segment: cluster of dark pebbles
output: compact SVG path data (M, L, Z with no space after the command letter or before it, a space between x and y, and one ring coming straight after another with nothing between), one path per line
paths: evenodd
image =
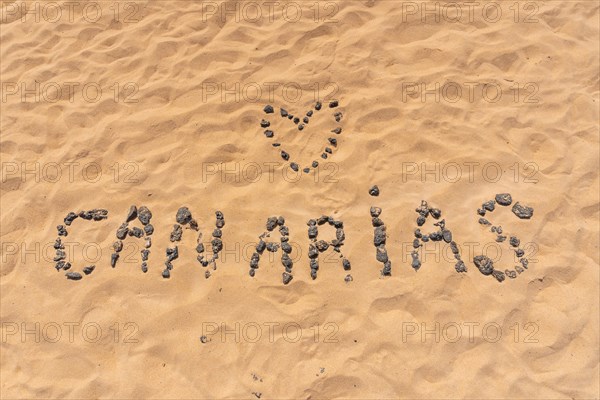
M455 270L460 273L467 271L467 267L461 258L460 252L457 243L453 241L452 232L446 228L445 218L440 220L443 212L437 208L430 207L426 201L422 200L420 206L414 210L419 214L416 221L418 228L414 230L413 251L411 252L412 260L412 267L417 271L421 266L421 262L419 258L418 248L423 246L423 244L432 241L443 241L449 244L454 256L457 261L455 265ZM433 225L438 227L438 230L427 234L423 234L420 229L425 223L429 216L433 217L437 222Z
M212 264L213 270L217 270L216 261L223 247L222 236L222 229L225 225L224 214L220 211L215 212L216 219L215 228L212 233L211 247L212 249L212 256L207 260L204 255L205 247L202 241L202 233L199 232L197 240L196 252L198 253L197 260L204 268ZM180 207L176 214L176 224L173 225L173 229L170 235L170 241L174 243L181 241L183 234L183 226L188 225L188 228L198 232L199 228L197 221L193 217L188 207ZM171 271L173 267L172 261L178 258L179 254L177 245L166 248L166 255L165 268L162 273L163 278L167 279L170 278ZM205 270L205 278L208 279L211 275L210 270Z
M372 224L374 228L374 245L376 248L376 259L383 264L383 268L381 271L381 276L391 276L391 262L389 259L385 245L387 237L386 227L383 221L379 218L382 212L382 209L378 207L370 207L370 214L372 218Z
M296 125L299 131L302 131L309 122L314 113L313 109L306 112L304 117L299 117L289 113L286 109L280 107L280 114L282 118L286 118ZM336 137L329 137L328 142L331 147L326 146L320 158L327 159L333 152L332 147L337 147L338 142ZM262 119L260 123L261 128L265 129L264 134L267 138L271 139L275 137L275 132L271 129L269 129L271 124L269 120ZM280 148L280 156L286 161L290 161L290 168L296 172L298 172L300 168L299 164L290 160L290 154L284 150ZM316 169L319 165L318 161L314 160L309 167L305 167L302 169L304 173L309 173L311 168ZM272 105L266 105L263 110L267 114L273 114L275 111ZM342 112L337 112L332 115L337 122L340 122L343 116ZM336 100L329 102L329 108L336 108L340 103ZM322 102L317 102L314 107L315 112L322 109ZM342 127L337 127L330 132L339 135L342 131ZM281 147L281 143L275 142L272 147Z
M56 255L52 260L56 262L55 267L57 271L68 271L65 275L69 280L80 280L83 276L79 272L69 271L72 266L70 262L66 261L65 247L61 240L61 236L64 237L68 236L68 232L66 226L70 226L75 219L80 218L86 220L100 221L106 219L108 215L108 210L104 209L95 209L87 211L80 211L79 213L69 212L64 219L64 225L58 225L57 230L58 236L53 246L56 251ZM84 267L83 271L85 275L91 274L95 268L95 265Z
M324 215L316 219L311 219L307 222L308 228L308 237L311 241L309 247L308 256L310 260L310 275L314 281L317 277L317 272L319 268L319 253L326 251L330 246L335 252L339 253L342 260L342 266L345 271L351 271L351 262L341 253L341 248L344 244L345 236L343 221L336 220L331 216L326 216ZM318 226L324 225L326 223L336 229L336 238L329 242L322 240L318 240ZM344 279L346 283L353 281L352 275L347 274Z
M289 284L293 278L292 272L293 262L289 255L292 251L292 247L289 243L289 229L285 224L285 218L282 216L277 217L273 216L267 219L265 232L259 236L259 241L255 247L255 251L251 257L249 275L254 278L256 271L259 267L260 256L264 253L265 249L269 252L276 253L281 246L282 251L281 262L285 269L285 270L282 274L282 280L285 285ZM280 243L266 241L263 239L270 237L270 234L278 227L280 235Z
M123 241L127 236L139 238L144 237L145 244L143 250L141 250L141 269L145 274L148 270L148 266L147 263L150 252L149 248L151 247L151 236L154 232L154 228L150 221L152 217L152 213L146 206L142 206L138 209L135 205L132 205L129 210L124 223L120 225L116 232L117 241L113 242L113 248L114 252L111 256L111 267L115 268L121 252L123 248ZM143 224L143 229L138 227L129 227L129 223L134 221L136 218Z
M515 250L515 253L521 265L515 266L514 270L507 269L503 272L493 268L493 261L484 255L476 256L473 261L482 274L494 276L499 282L503 282L506 276L512 279L516 278L517 274L521 274L524 270L528 268L528 260L524 257L525 253L524 250L519 248L520 240L515 236L510 235L509 242L510 246ZM486 226L491 226L490 231L496 234L496 242L505 242L507 238L501 226L495 226L487 219L483 217L489 212L494 212L496 204L506 207L512 205L512 196L508 193L496 194L495 199L484 202L477 212L480 217L479 224ZM533 214L533 208L521 205L518 201L512 206L512 211L519 219L530 219Z

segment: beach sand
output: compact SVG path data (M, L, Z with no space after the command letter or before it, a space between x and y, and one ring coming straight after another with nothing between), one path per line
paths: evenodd
M462 19L455 23L457 6L392 1L285 2L270 6L259 3L172 1L95 2L86 8L58 3L61 13L41 2L23 2L34 11L27 14L11 1L3 2L0 28L2 97L0 152L2 158L0 319L2 324L0 398L308 399L335 398L369 399L422 398L532 399L599 398L599 141L599 10L597 2L560 1L498 4L501 12L458 3ZM478 223L477 207L501 192L536 210L530 220L517 219L508 207L499 206L485 218L520 238L530 266L515 278L500 282L479 272L471 259L487 253L502 272L518 264L507 242L496 244L495 235ZM219 210L225 215L224 250L209 280L196 258L197 233L185 228L170 280L161 277L175 215L180 206L188 206L208 242ZM420 200L441 209L469 271L458 274L443 242L429 243L418 272L410 268L413 233ZM248 275L250 256L269 216L284 216L294 248L294 280L284 287L279 253L263 258L254 278ZM347 273L331 248L321 255L318 279L310 279L307 220L326 214L343 221L346 239L341 251L353 266ZM143 240L129 237L116 268L110 268L111 246L131 204L150 207L155 230L146 274L140 268ZM89 222L76 218L64 240L73 271L95 264L94 272L75 283L53 268L55 230L69 211L108 209L107 221ZM381 206L393 276L382 278L373 243L370 206ZM278 115L281 107L301 117L319 100L325 103L302 132ZM302 169L318 159L319 169L297 179L271 143L280 142ZM320 157L329 136L339 143L327 160ZM267 139L259 122L268 118L276 137ZM335 230L322 227L319 239L332 240ZM377 183L382 194L372 198L367 190ZM276 108L273 115L262 112L267 103ZM327 106L331 99L340 100L337 109ZM435 230L430 218L422 231Z

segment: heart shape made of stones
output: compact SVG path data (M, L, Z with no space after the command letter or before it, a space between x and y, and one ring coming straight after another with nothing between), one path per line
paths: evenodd
M289 113L285 108L279 108L280 117L286 119L297 126L298 131L302 131L308 126L311 117L321 110L324 105L320 102L316 102L313 108L308 111L303 116L299 116ZM286 161L290 162L289 167L297 173L300 169L299 164L291 160L291 156L285 149L281 148L281 143L275 141L272 146L280 149L280 156ZM271 122L263 118L260 123L261 128L265 129L264 134L267 139L271 139L275 138L276 134L271 128ZM324 150L320 157L326 159L333 154L333 149L329 146L325 146ZM311 168L316 169L319 165L318 160L313 160L310 167L305 167L301 170L305 173L309 173ZM331 147L337 148L338 143L337 138L332 136L326 139ZM342 112L334 110L333 117L338 124L343 117ZM268 115L275 114L274 106L266 105L263 110ZM327 106L331 109L336 109L339 105L338 100L331 100ZM336 135L340 135L343 129L339 126L330 131Z

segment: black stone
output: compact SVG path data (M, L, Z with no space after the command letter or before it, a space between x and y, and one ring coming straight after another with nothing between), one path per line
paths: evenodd
M383 227L379 227L375 228L374 233L374 244L375 246L379 246L386 243L386 231L385 226L381 226Z
M264 133L267 138L271 138L274 137L274 132L271 130L265 130Z
M287 242L282 242L281 245L282 251L288 254L291 253L292 249L291 245Z
M272 106L271 105L267 105L264 107L264 111L266 114L270 114L274 112L274 110Z
M440 241L443 239L443 235L441 231L437 231L429 234L429 238L433 241Z
M68 226L72 225L71 224L78 216L77 214L73 212L69 212L67 216L64 219L64 224Z
M180 241L183 233L182 227L180 225L176 224L173 225L173 230L170 235L170 240L171 242Z
M329 143L334 146L337 146L337 139L335 138L328 138Z
M467 268L463 261L461 260L459 260L455 265L455 270L460 273L465 272L467 272Z
M303 124L299 124L298 126L298 130L301 131L304 129L304 125Z
M311 165L312 165L313 168L317 168L319 164L318 161L313 161Z
M307 124L309 123L309 119L308 117L304 117L303 120L304 123Z
M154 230L153 225L151 224L146 224L143 229L146 235L149 236L153 234Z
M313 111L311 110L309 110L306 114L306 116L311 117L313 115Z
M288 236L289 234L289 229L288 227L284 225L280 225L279 231L282 236Z
M222 233L221 229L216 228L216 229L213 230L212 236L217 238L221 238L222 237Z
M492 224L487 220L488 219L483 218L479 218L479 223L483 225L487 225L488 226Z
M487 211L494 211L495 207L495 202L493 199L482 204L482 208Z
M315 243L315 245L316 247L319 252L323 252L325 251L329 248L329 244L325 241L324 240L320 240Z
M384 264L384 266L381 272L382 276L391 276L391 263L392 262L388 261Z
M310 168L307 167L303 169L304 174L305 173L309 173L310 172Z
M126 222L130 222L137 218L138 210L137 212L137 207L134 205L132 205L129 210L126 218Z
M284 117L288 116L288 111L282 108L280 108L280 113L282 117Z
M313 258L314 259L310 259L310 269L313 270L318 270L319 268L319 264L317 259Z
M167 260L170 261L172 261L178 258L178 246L176 246L172 248L167 248L166 251Z
M520 249L517 249L515 252L515 253L518 258L523 257L525 253L524 250Z
M197 253L202 254L205 250L203 243L198 243L196 249Z
M518 218L523 219L530 219L532 216L534 211L533 208L521 205L518 201L512 208L512 211Z
M262 128L266 128L270 126L270 122L266 120L263 119L260 124L260 125Z
M298 172L299 171L299 167L297 163L293 162L290 164L290 168L296 172Z
M325 150L326 153L332 154L332 149L328 147L326 147Z
M119 258L119 254L117 253L113 253L111 256L111 267L114 268L116 267L116 264Z
M421 267L421 263L418 257L418 252L414 251L412 253L411 251L412 260L411 264L412 268L416 271Z
M308 231L308 236L311 240L312 239L316 238L318 234L318 230L317 226L309 226Z
M95 268L95 265L91 265L83 268L83 272L87 275L91 274Z
M266 229L269 231L273 231L278 224L278 220L277 217L269 217L266 224Z
M167 268L164 269L162 273L162 277L166 279L170 278L170 270Z
M125 238L127 235L129 230L127 224L128 223L123 223L118 229L116 233L116 237L121 240L125 239Z
M57 226L58 236L65 236L65 238L68 234L68 233L64 225L59 225Z
M283 266L287 269L291 269L293 265L293 263L291 259L287 253L283 253L281 258L281 262Z
M458 254L459 252L458 246L457 246L456 242L452 241L450 243L450 247L453 254Z
M502 282L505 280L505 276L503 272L496 270L495 269L492 273L495 279L496 278L498 282Z
M179 224L184 225L191 221L192 217L191 213L187 207L182 207L178 209L176 216L176 222Z
M280 152L282 158L287 161L288 159L289 161L289 155L286 151L282 150L281 153Z
M439 219L441 216L441 210L436 208L432 208L428 210L430 214L434 219Z
M315 245L311 244L309 246L308 257L312 259L314 259L318 257L318 251Z
M344 270L349 271L347 270L351 270L351 265L350 261L344 258L342 261L342 263Z
M342 128L340 127L338 127L334 129L330 132L337 134L341 134L342 130Z
M283 272L282 277L283 284L285 285L289 284L292 281L293 277L292 275L286 272Z
M450 230L444 229L442 232L443 239L446 243L450 243L452 240L452 234Z
M416 221L416 222L418 226L422 226L426 221L426 219L423 215L419 215L419 216Z
M473 258L473 261L476 266L480 271L482 274L486 275L490 275L494 271L493 267L493 263L491 259L484 255L478 255Z
M382 209L378 207L371 207L370 209L370 213L371 217L378 217L381 215Z
M338 122L342 119L343 115L341 112L338 112L334 114L334 119L335 117L336 122Z
M322 153L321 156L322 157L320 158L327 159L328 156L327 153Z
M296 124L298 124L300 120L298 117L294 117L296 118L293 118L293 122Z
M496 240L496 242L504 242L506 240L506 236L501 235L497 235Z
M150 253L151 252L147 249L142 249L140 253L141 253L141 257L142 261L147 261Z
M317 102L315 105L315 110L321 110L322 107L322 103L321 102Z
M266 244L266 247L267 251L271 252L275 252L278 250L279 246L278 244L273 242L270 242Z
M385 248L385 246L380 246L376 248L376 260L382 263L386 263L388 260L388 256L387 251Z
M334 108L338 106L339 104L340 103L336 100L329 102L329 108Z
M138 218L143 225L147 225L150 221L152 217L152 214L149 209L145 206L141 206L138 210Z
M510 206L508 205L512 204L512 198L510 194L508 193L502 193L500 194L496 194L495 199L495 201L499 204L503 206Z
M379 186L375 185L370 189L369 190L369 194L372 196L379 196L380 192L378 187Z
M68 272L64 275L70 280L80 280L82 279L82 275L80 273L76 272Z
M218 238L214 238L211 242L213 254L219 253L222 249L223 248L223 244L222 240Z
M141 238L144 234L144 231L141 229L137 227L133 227L135 228L130 229L128 233L131 236L133 236L137 238Z

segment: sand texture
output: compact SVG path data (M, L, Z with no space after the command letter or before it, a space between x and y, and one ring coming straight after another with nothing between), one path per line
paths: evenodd
M46 398L265 399L586 399L599 397L599 7L597 1L499 2L499 10L459 4L357 0L277 3L174 1L94 2L48 7L46 2L1 2L0 30L1 117L1 290L0 397L4 399ZM178 208L188 207L199 226L209 256L217 209L224 214L223 245L215 270L196 261L197 233L185 225L169 280L161 277ZM444 240L420 247L421 268L413 270L410 256L421 199L439 209L469 271L457 274L453 256ZM284 216L292 247L293 281L282 284L281 253L264 252L254 278L249 276L250 257L269 216ZM340 252L352 263L348 272L332 246L320 255L318 278L310 279L308 220L325 215L344 222L345 240ZM149 207L154 228L146 274L140 268L144 240L128 236L115 269L110 267L112 245L131 205ZM75 220L62 239L72 272L94 264L96 270L77 282L54 269L56 227L70 211L108 209L108 220ZM500 193L511 193L513 201L534 208L532 219L520 219L501 204L485 216L508 237L504 243L478 221L477 209ZM508 238L519 237L529 268L501 283L479 272L472 257L486 253L500 272L520 266ZM370 206L381 207L393 275L382 278L373 237ZM301 118L312 108L313 115L302 131L280 114L280 107ZM327 224L319 226L319 240L332 241L337 231ZM274 138L266 138L260 120L268 119ZM421 229L425 234L438 228L430 217ZM289 161L299 163L300 175L289 169ZM370 197L368 189L377 184L381 194ZM280 148L291 154L287 163L279 154ZM262 111L267 103L275 108L272 115ZM316 159L320 167L302 173ZM268 240L280 242L277 228ZM321 159L325 146L334 153Z

